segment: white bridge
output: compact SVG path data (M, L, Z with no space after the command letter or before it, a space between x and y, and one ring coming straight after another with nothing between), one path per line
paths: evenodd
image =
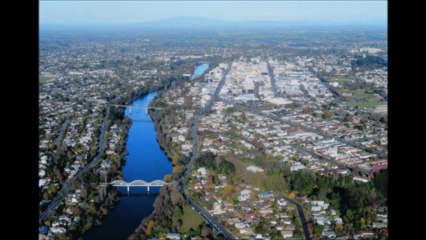
M162 181L164 180L155 180L151 182L147 182L143 180L135 180L131 182L127 182L123 180L116 180L109 183L107 184L115 187L127 187L127 191L129 195L130 193L130 187L147 187L148 194L150 191L150 187L161 187L168 184L169 183Z
M139 105L140 106L127 105L115 104L111 104L109 105L114 107L121 108L125 108L129 109L129 113L131 113L133 108L138 109L145 109L145 110L147 114L148 109L161 110L165 108L159 107L155 107Z

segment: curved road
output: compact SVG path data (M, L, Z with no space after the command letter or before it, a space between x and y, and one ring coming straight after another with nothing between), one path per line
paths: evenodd
M292 199L289 198L284 196L285 199L295 205L296 205L297 209L302 225L305 237L306 240L312 240L311 236L308 230L305 216L303 210L302 206L297 202Z

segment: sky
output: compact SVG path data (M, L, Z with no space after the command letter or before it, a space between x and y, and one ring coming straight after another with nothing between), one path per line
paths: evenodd
M304 21L365 22L376 21L387 22L387 1L381 1L231 1L133 1L40 1L39 16L40 24L120 24L155 21L163 19L186 16L191 17L201 17L222 20L281 21L289 22L294 21Z

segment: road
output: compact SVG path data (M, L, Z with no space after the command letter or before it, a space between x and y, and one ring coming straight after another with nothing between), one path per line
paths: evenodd
M215 91L209 102L204 109L201 109L195 117L192 125L191 126L191 135L193 146L193 150L191 158L189 162L186 166L186 170L182 176L179 180L179 185L178 189L188 201L191 205L196 213L212 226L216 231L216 232L221 234L227 239L236 239L229 231L205 210L192 200L189 194L187 194L185 189L184 184L188 175L191 171L195 161L198 157L199 153L199 142L197 134L197 129L199 122L201 118L204 113L208 113L212 108L225 82L225 79L229 69L225 71L224 70L224 74Z
M284 197L286 200L295 205L296 205L298 213L299 214L303 229L305 237L306 240L310 240L312 239L310 235L307 227L306 218L305 218L303 209L301 205L297 202L292 199L288 198L289 197Z
M275 77L273 70L268 60L267 62L267 66L270 78L271 79L271 83L273 91L275 97L278 97L278 93L276 84Z
M57 208L67 195L72 188L72 182L76 180L98 163L101 159L103 151L104 143L104 136L106 128L106 121L109 114L109 108L108 106L101 126L101 130L99 138L98 147L98 154L93 158L91 162L81 169L72 179L68 179L63 182L61 190L57 194L52 200L48 206L44 211L40 213L39 218L40 223L47 218L56 211Z
M57 138L55 139L54 144L58 147L59 147L59 143L62 138L64 132L67 126L69 121L67 119L61 126L60 131Z

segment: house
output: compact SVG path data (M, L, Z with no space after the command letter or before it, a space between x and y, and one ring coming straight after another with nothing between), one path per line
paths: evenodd
M332 231L323 231L322 236L329 238L336 238L336 234Z
M354 239L369 238L374 238L376 237L375 233L371 230L358 230L358 232L357 230L353 236Z
M358 177L353 177L353 180L362 182L366 183L370 181L369 180L364 178Z
M254 233L252 229L250 228L242 228L244 229L240 229L239 232L240 234L245 235L253 235Z
M284 218L282 218L282 222L287 225L290 225L291 223L291 219L288 217Z
M167 239L171 239L171 240L173 239L180 240L180 233L168 233L166 237Z
M296 225L290 224L285 227L286 231L295 231L296 227L294 226Z
M50 230L54 233L56 234L65 233L66 231L66 229L62 227L52 227Z
M388 224L384 222L373 222L373 226L371 227L376 228L387 228L388 226Z
M197 183L194 184L194 190L197 190L202 189L202 185L201 184L197 182Z
M288 238L293 237L293 231L289 231L285 230L286 231L282 231L282 236L284 239Z
M197 173L199 177L204 178L205 178L207 173L206 174L206 169L204 167L200 167L202 168L197 169Z
M251 193L251 191L246 189L244 190L242 190L239 197L238 198L239 201L246 201L249 197Z
M256 218L256 217L255 213L248 213L244 215L244 218L249 221L250 221Z
M321 209L321 206L315 206L315 205L311 207L311 211L314 212L321 211L322 207Z
M259 172L264 172L264 170L256 166L249 166L245 169L248 171L256 173Z
M258 193L258 197L262 199L267 199L274 200L275 197L273 193L271 192L263 192L259 194Z
M342 218L335 216L333 220L336 224L341 224L339 225L343 224L343 222Z
M287 205L287 201L283 198L282 198L278 200L278 205L282 207L286 206Z
M296 162L292 164L290 168L291 171L296 171L306 168L303 164L299 162Z
M242 222L237 222L236 224L235 222L235 226L237 229L241 229L246 228L246 224Z

